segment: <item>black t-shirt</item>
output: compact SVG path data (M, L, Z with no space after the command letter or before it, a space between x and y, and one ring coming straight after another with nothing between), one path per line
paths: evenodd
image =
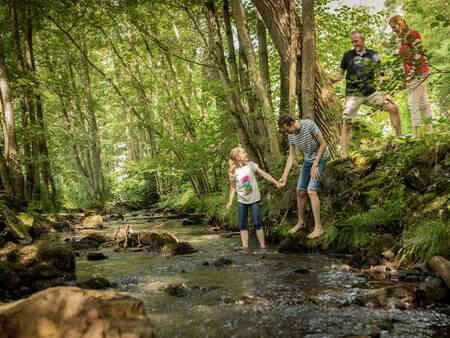
M366 96L370 95L376 91L375 86L375 81L374 72L376 67L380 62L379 54L375 51L368 49L361 55L357 55L355 48L344 53L341 63L341 67L346 73L346 96Z

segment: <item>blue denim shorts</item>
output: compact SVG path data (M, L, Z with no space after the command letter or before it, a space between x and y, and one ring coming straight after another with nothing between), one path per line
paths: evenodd
M240 230L247 230L247 226L248 210L251 209L252 214L253 226L254 230L258 230L261 229L260 212L260 205L259 201L251 204L246 204L238 202L238 215Z
M321 159L318 165L319 177L317 181L315 181L312 179L310 174L313 163L313 161L304 160L302 168L299 177L296 189L297 191L318 190L320 183L323 177L323 173L326 167L327 160Z

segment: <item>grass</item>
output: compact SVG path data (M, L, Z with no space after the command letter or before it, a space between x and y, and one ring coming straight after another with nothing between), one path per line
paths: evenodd
M435 220L433 221L422 221L415 224L405 231L402 238L402 248L399 253L402 257L407 259L412 262L424 262L436 255L442 256L448 259L450 258L450 221L445 221Z

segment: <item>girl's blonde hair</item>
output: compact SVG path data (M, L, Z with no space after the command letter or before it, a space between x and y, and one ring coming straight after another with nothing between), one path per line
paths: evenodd
M236 168L236 158L238 154L246 151L241 147L234 147L230 152L229 158L230 156L229 163L229 173L230 179L233 175L234 176Z
M409 27L406 22L404 18L400 15L396 15L392 17L391 17L389 21L390 25L392 23L400 25L402 28L402 33L407 32L409 29Z

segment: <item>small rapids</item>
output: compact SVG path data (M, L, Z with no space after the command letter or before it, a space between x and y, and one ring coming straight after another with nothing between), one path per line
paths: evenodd
M339 337L356 336L379 337L450 337L450 316L432 309L391 310L368 308L352 304L355 297L376 286L378 282L370 281L354 272L341 271L335 267L344 262L338 258L320 254L290 255L280 254L272 251L261 253L258 249L255 235L251 235L253 252L243 253L235 249L240 245L239 235L213 232L200 225L182 226L182 220L133 217L125 220L135 231L148 230L171 233L180 240L189 242L198 251L194 254L166 257L152 252L114 252L112 248L100 249L109 259L94 262L88 261L85 252L81 252L77 262L77 278L104 277L111 281L117 291L143 300L147 314L154 323L158 337ZM104 231L113 233L120 224L107 224ZM222 257L224 264L216 263Z

